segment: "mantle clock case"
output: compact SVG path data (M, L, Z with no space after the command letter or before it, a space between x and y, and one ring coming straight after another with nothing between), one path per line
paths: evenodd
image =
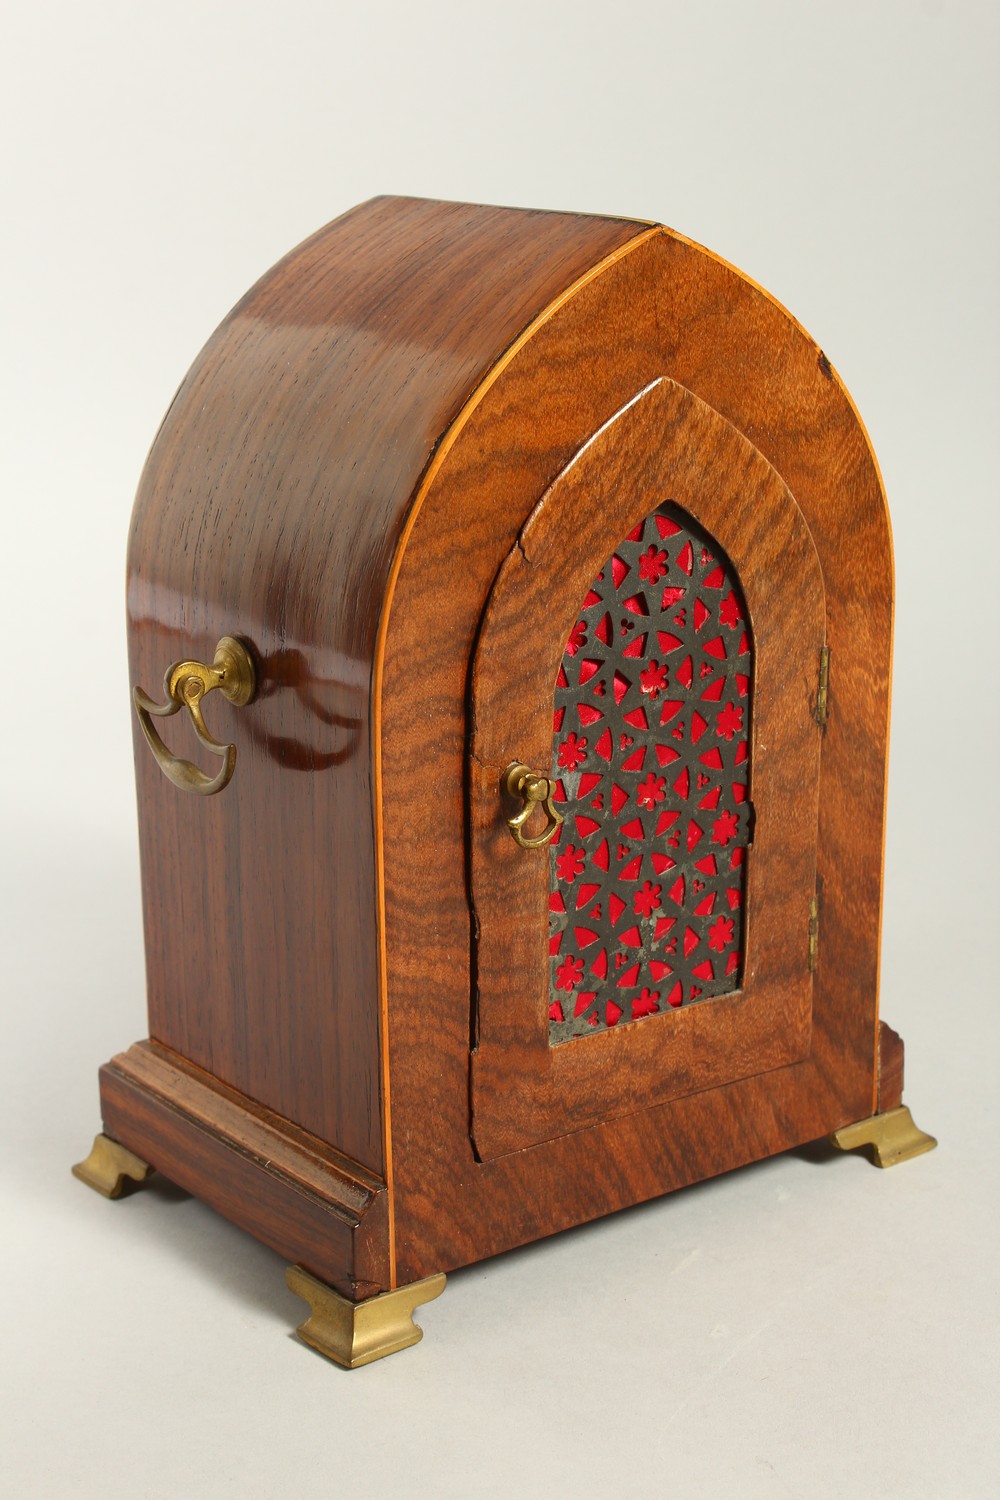
M164 418L141 480L128 543L128 620L148 977L149 1036L100 1070L102 1133L76 1175L112 1197L155 1168L288 1258L288 1281L311 1307L301 1335L343 1365L360 1365L419 1339L412 1311L439 1293L449 1270L825 1135L886 1165L933 1146L902 1106L902 1044L878 1014L879 932L893 588L890 531L879 473L862 424L827 358L779 304L726 263L662 225L384 197L355 208L288 255L252 289L205 345Z

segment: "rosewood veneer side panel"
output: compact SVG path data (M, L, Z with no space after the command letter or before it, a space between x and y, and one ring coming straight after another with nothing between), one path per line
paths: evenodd
M616 260L547 317L450 434L446 459L427 485L400 567L386 635L381 705L387 967L398 1278L403 1281L467 1262L805 1141L871 1112L874 1106L878 944L891 611L891 553L884 497L865 433L826 359L786 312L724 263L666 231ZM827 590L832 702L822 751L819 868L821 911L820 966L815 978L813 1047L806 1062L625 1117L484 1164L475 1160L469 1132L470 995L475 982L467 885L463 760L468 729L462 709L479 619L494 576L531 509L575 450L638 391L663 374L693 391L749 438L790 487L814 536ZM434 828L434 863L426 864L426 830Z
M190 655L208 660L222 633L245 637L259 666L259 696L238 714L214 694L206 713L214 734L240 747L235 779L219 798L184 797L160 775L138 730L135 737L151 1035L200 1067L373 1170L384 1171L379 1055L378 948L370 710L372 660L386 583L408 504L434 448L464 400L532 316L601 258L645 231L630 222L381 198L352 211L292 252L241 301L202 351L164 419L140 484L129 540L128 601L131 681L157 694L168 662ZM162 731L175 754L193 753L182 714Z

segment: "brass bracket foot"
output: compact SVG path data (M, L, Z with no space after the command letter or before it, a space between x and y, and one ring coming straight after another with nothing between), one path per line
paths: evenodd
M883 1168L890 1167L935 1148L937 1140L914 1125L908 1107L902 1106L838 1129L829 1137L831 1144L841 1150L848 1151L871 1145L874 1164Z
M73 1165L72 1170L74 1176L107 1198L114 1199L121 1195L126 1178L138 1183L143 1182L153 1170L149 1164L119 1144L103 1134L97 1134L89 1156L82 1162Z
M304 1342L345 1368L353 1369L415 1344L422 1338L422 1329L413 1323L413 1314L417 1307L438 1297L445 1288L446 1276L439 1274L356 1303L348 1300L298 1266L289 1266L286 1271L286 1280L290 1289L309 1304L312 1314L296 1331Z

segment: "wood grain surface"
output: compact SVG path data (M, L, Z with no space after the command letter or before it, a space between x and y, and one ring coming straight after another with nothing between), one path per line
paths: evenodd
M325 1145L227 1089L163 1048L143 1043L112 1059L100 1072L103 1118L107 1133L115 1139L132 1141L132 1149L166 1176L294 1262L299 1263L355 1301L378 1292L389 1280L387 1192L383 1183Z
M439 439L471 390L533 315L605 254L643 231L620 221L383 198L359 207L293 251L241 301L209 342L180 388L157 436L139 487L130 536L128 595L131 680L156 694L169 661L192 656L210 662L217 638L229 632L247 640L258 666L260 692L250 707L234 710L216 694L205 707L211 732L238 745L237 773L224 794L207 800L182 795L162 777L138 731L135 738L151 1035L215 1076L329 1142L369 1169L384 1170L370 695L376 636L388 575L409 500ZM162 732L177 754L192 756L194 739L180 714Z
M791 493L756 449L711 408L671 381L662 378L634 398L575 455L529 516L493 585L478 636L470 697L469 832L478 1002L472 1084L473 1141L480 1158L493 1157L667 1100L800 1061L810 1050L813 981L808 965L808 914L814 893L821 731L814 714L825 614L822 576L810 533ZM551 761L553 686L569 633L595 573L629 531L667 497L695 516L723 549L741 581L755 640L750 791L757 831L748 861L745 980L738 992L599 1033L554 1049L549 1044L548 857L520 849L510 837L498 789L504 768L516 759L547 769Z
M865 433L827 358L784 310L739 273L671 231L628 222L383 198L357 208L291 253L232 311L186 377L154 443L137 498L129 549L129 644L132 681L155 693L170 660L210 656L222 633L242 636L259 664L260 693L246 709L208 701L209 728L240 749L234 781L218 798L184 797L161 776L137 730L136 758L154 1074L116 1058L101 1078L107 1132L323 1279L354 1290L417 1280L821 1135L873 1112L878 1084L878 941L892 599L891 551L884 497ZM829 719L823 736L817 860L821 929L810 1051L803 1061L623 1115L485 1162L472 1147L469 1088L476 1015L466 779L469 669L489 593L526 520L575 452L639 391L664 376L716 411L778 474L803 514L822 568L831 663ZM275 1134L376 1183L362 1241L342 1227L337 1194L305 1193L296 1151L272 1174L245 1134L261 1110ZM163 731L179 755L193 751L180 714ZM186 1072L205 1090L194 1107Z
M668 230L642 239L539 318L454 424L420 490L385 629L376 751L381 756L387 985L397 1274L404 1281L497 1251L803 1142L873 1112L876 1083L878 951L892 599L891 549L885 501L865 431L825 355L782 308L732 268ZM821 923L820 966L814 980L812 1048L804 1062L630 1115L488 1162L477 1163L470 1138L468 1083L474 1000L469 971L473 942L461 784L467 734L468 671L485 599L528 514L573 454L635 394L662 375L695 392L757 447L795 496L813 537L824 575L831 665L829 715L823 743L817 866Z
M904 1074L904 1044L899 1035L882 1020L879 1026L879 1042L877 1112L887 1112L901 1106Z

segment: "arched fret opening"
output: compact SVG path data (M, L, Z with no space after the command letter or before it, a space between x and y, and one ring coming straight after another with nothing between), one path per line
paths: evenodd
M552 772L564 822L550 849L550 1044L556 1044L738 990L743 960L743 906L747 853L753 829L749 784L753 639L737 573L712 537L676 504L664 502L622 540L587 592L565 648L555 686Z

